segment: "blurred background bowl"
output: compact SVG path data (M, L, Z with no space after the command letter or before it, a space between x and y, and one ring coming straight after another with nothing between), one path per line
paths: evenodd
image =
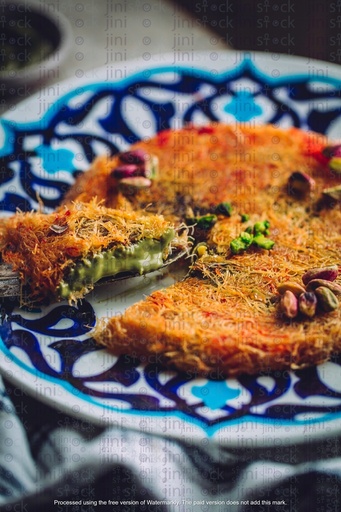
M71 44L72 29L67 19L61 14L50 8L50 4L31 0L2 0L0 6L0 88L4 96L9 90L11 94L21 86L29 86L47 81L53 72L65 59Z

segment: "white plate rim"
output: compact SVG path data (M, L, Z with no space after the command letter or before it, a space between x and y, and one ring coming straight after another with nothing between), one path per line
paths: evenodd
M55 379L48 377L50 383L58 396L58 390L62 389L62 397L56 402L44 394L43 390L46 377L35 370L33 378L38 383L36 387L26 382L27 370L22 364L18 364L12 356L8 357L0 339L2 350L0 354L0 370L4 377L38 399L50 405L56 406L63 412L83 418L88 421L102 424L108 424L107 418L98 420L98 406L87 403L85 408L84 400L65 388L69 387ZM282 54L273 54L270 58L287 66L289 62L292 70L305 68L309 70L314 66L321 66L327 69L330 77L341 83L341 70L336 64L299 57L294 57ZM227 65L225 58L229 59L233 58L237 61L247 57L258 65L268 67L269 55L261 52L226 51L213 52L218 56L216 63L223 68ZM18 104L13 111L7 111L2 118L9 121L19 122L22 117L22 109L26 110L38 96L43 97L49 94L49 86ZM282 432L277 428L276 439L280 433L284 444L299 443L306 439L302 429L306 431L310 429L309 423L302 426L290 426L290 435L285 437L288 425L282 425ZM334 426L314 430L314 422L311 423L311 438L318 439L338 433L341 426L341 412L334 421ZM226 427L220 428L217 437L213 432L208 438L230 446L240 446L240 437L227 438L231 424ZM171 61L174 61L174 54L162 54L154 56L155 62L148 68L153 71L160 68L160 61L167 67ZM146 62L140 58L125 62L127 72L134 71L134 76L145 68ZM117 420L113 419L109 424L117 423L122 426L135 429L134 422L129 421L130 415L127 422L125 413L115 412ZM204 61L204 72L209 72L206 68L211 61L212 52L196 52ZM179 438L179 433L165 431L153 425L153 433L157 435L169 435ZM69 90L71 94L76 88L95 83L88 76L81 80L77 79L77 87ZM200 427L195 427L195 441L207 439L207 433ZM257 439L258 446L267 446L273 443L273 439L267 436ZM172 64L183 69L202 70L203 63L199 68L172 62ZM108 72L108 66L103 66L92 72L101 76ZM71 406L64 401L64 391L68 396L72 395L76 402ZM61 86L67 87L75 82L74 77L62 81ZM246 420L247 425L254 427L256 422ZM122 63L110 68L120 68ZM67 97L67 91L61 98ZM151 422L156 418L150 418ZM130 75L125 79L129 80Z

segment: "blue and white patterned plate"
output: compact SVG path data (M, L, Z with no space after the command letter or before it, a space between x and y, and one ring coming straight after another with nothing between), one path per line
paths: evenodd
M77 174L86 170L93 158L103 152L114 153L162 129L178 128L189 122L203 124L209 121L263 123L275 123L281 126L295 126L327 134L332 138L341 138L341 70L332 64L274 54L228 52L214 53L179 54L175 63L173 55L153 57L153 62L136 61L93 71L89 79L65 82L50 87L19 105L1 120L0 131L1 143L0 206L5 216L19 208L24 211L37 208L37 192L49 211L58 205ZM220 381L194 379L160 368L155 361L142 361L138 364L127 357L117 358L95 344L90 334L99 317L115 314L157 288L168 286L177 278L170 272L130 280L115 286L100 286L76 307L62 303L40 310L26 311L9 307L1 328L0 367L3 375L38 398L71 414L104 424L114 423L137 430L172 436L195 442L212 438L225 445L246 447L295 442L336 434L341 428L341 359L336 359L316 368Z

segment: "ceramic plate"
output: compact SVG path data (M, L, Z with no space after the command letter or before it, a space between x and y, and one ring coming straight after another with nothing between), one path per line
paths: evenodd
M327 63L280 55L231 52L185 54L152 56L150 61L137 61L95 70L84 80L68 81L51 86L19 105L1 120L1 175L0 198L3 215L9 215L19 208L24 211L37 208L36 196L38 192L49 212L58 205L77 174L86 170L95 156L105 152L112 154L142 138L151 136L161 129L182 127L186 123L204 124L210 121L262 123L274 123L284 127L295 126L327 134L334 139L341 136L340 68ZM219 381L186 378L182 375L164 370L154 361L142 361L138 364L127 357L117 358L95 344L90 333L100 317L118 313L156 288L170 285L178 278L171 269L167 274L155 274L122 282L117 286L101 286L77 306L60 303L41 310L19 310L8 305L1 331L0 367L4 376L36 397L66 412L101 424L116 424L142 431L174 436L192 442L213 439L230 446L258 446L276 443L286 444L336 434L341 426L341 360L336 359L318 367L295 372L276 372L272 374Z

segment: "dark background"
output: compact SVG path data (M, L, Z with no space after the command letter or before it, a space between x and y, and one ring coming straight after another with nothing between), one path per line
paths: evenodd
M219 38L234 49L283 53L302 56L329 61L337 64L341 64L341 0L215 0L179 0L176 2L191 12L201 23L214 30Z

